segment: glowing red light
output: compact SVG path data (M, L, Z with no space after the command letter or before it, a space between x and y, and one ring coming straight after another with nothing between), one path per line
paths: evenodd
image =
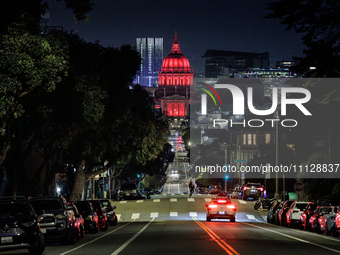
M227 205L227 208L232 209L234 209L232 210L236 209L236 206L232 204L233 205Z
M224 200L219 200L216 202L221 203L226 203L228 201Z
M215 204L211 204L208 206L211 210L213 208L217 208L217 205Z

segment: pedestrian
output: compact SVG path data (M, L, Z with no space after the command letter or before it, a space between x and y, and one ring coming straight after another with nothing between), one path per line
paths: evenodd
M190 193L189 197L191 197L194 191L195 187L195 185L192 179L191 179L189 183L189 189Z

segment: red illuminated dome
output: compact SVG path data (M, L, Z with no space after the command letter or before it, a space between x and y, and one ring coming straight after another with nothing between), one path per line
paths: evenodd
M181 53L178 41L177 40L177 32L175 35L175 39L173 43L172 49L169 55L164 59L162 64L161 71L159 74L159 86L166 85L188 85L192 84L193 73L191 69L190 64L187 58Z

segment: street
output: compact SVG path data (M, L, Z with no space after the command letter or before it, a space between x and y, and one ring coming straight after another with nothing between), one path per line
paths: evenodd
M254 211L253 207L254 201L231 200L237 207L236 222L232 223L227 220L214 220L206 222L205 205L214 196L194 194L191 199L184 195L154 195L150 200L112 201L117 207L116 211L119 217L119 225L109 227L108 231L95 234L88 234L74 245L63 246L57 243L48 243L45 250L44 254L54 255L59 254L81 255L94 254L182 254L190 253L199 254L287 254L287 252L294 252L294 254L335 254L340 253L340 239L295 229L290 229L266 223L265 217L267 210ZM27 254L26 250L18 251L2 252L1 254Z

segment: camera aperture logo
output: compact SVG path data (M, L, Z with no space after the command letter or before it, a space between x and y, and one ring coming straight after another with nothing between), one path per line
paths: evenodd
M294 105L306 116L310 116L312 115L303 104L307 103L311 99L311 95L310 91L304 88L296 87L281 87L281 107L280 116L287 116L287 105ZM213 127L220 126L225 126L229 123L231 127L234 125L241 125L244 127L253 127L258 128L264 126L265 122L270 122L272 127L274 127L274 123L278 122L283 127L288 127L290 128L298 126L298 121L294 119L285 119L281 120L276 118L274 119L251 119L247 121L245 119L241 122L236 122L231 119L230 120L224 119L213 119ZM222 101L220 96L215 89L226 89L231 92L233 100L233 115L245 115L245 98L242 90L235 85L229 84L216 84L215 88L203 83L202 84L211 90L217 97L222 107ZM256 109L253 100L253 87L247 87L247 107L252 114L259 116L265 116L270 115L277 111L278 103L278 87L272 87L272 106L268 109ZM199 88L207 93L205 94L201 94L201 115L207 115L207 96L208 93L217 107L216 101L211 92L204 88ZM305 95L304 97L298 98L289 98L288 95L292 93Z

